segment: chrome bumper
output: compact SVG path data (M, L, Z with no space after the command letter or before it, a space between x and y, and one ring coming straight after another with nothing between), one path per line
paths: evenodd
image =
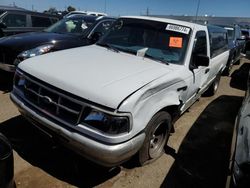
M10 97L17 106L22 115L24 116L40 129L41 129L46 133L52 137L54 136L42 128L44 127L48 129L65 140L61 143L88 159L94 162L104 166L110 167L118 165L127 160L137 152L141 147L144 141L145 137L145 133L142 133L131 139L125 142L117 144L110 144L102 143L87 137L76 132L72 132L62 127L51 121L34 111L29 108L12 93L11 93Z
M15 72L16 67L13 65L7 64L0 62L0 69L1 69L8 72Z

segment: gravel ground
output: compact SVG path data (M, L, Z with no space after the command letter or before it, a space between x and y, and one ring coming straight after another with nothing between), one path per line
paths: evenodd
M175 124L175 131L170 138L165 154L159 159L153 163L142 167L132 167L128 163L112 169L103 168L88 161L68 150L56 144L41 133L23 118L20 115L16 108L9 99L9 92L11 89L11 78L6 78L11 76L0 73L0 132L3 132L10 140L14 149L15 180L17 188L70 187L96 187L100 188L113 187L141 187L145 188L158 187L179 188L190 187L223 187L227 177L231 140L234 125L234 121L241 104L245 91L245 86L246 76L250 66L250 61L243 57L239 65L234 66L233 72L230 77L222 76L219 89L216 95L212 97L203 97L198 101L186 112L181 116Z

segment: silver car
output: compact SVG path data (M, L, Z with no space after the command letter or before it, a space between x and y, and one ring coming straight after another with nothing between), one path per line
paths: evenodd
M245 188L250 186L250 132L250 76L248 76L247 85L247 89L243 103L236 120L236 124L235 129L234 136L232 144L232 149L233 153L232 158L232 174L231 181L232 187L243 187Z

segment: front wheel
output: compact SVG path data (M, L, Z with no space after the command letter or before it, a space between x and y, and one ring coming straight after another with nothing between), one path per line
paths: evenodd
M166 112L163 111L159 112L155 115L153 117L148 124L145 131L146 135L142 148L139 151L138 155L139 161L139 165L143 166L144 165L152 162L158 158L162 155L164 151L164 147L169 137L169 135L171 128L171 116Z

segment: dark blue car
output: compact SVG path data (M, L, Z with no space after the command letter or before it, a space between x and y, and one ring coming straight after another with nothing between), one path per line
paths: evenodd
M0 69L10 72L14 72L16 67L18 63L25 59L50 52L81 46L90 45L96 42L110 27L115 20L115 18L107 17L85 16L83 15L73 15L59 21L46 29L40 32L36 32L26 33L0 38Z

